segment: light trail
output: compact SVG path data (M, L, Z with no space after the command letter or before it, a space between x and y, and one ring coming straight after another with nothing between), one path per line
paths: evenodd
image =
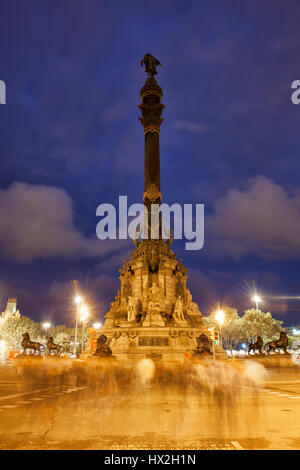
M281 295L283 296L264 296L264 298L277 300L299 300L300 298L300 296L287 296Z

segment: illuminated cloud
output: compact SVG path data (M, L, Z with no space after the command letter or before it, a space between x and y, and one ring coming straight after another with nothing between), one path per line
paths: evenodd
M0 218L1 222L0 229L0 256L14 260L26 262L41 258L61 257L74 258L95 257L104 255L119 250L122 242L111 240L102 242L95 237L89 238L83 235L75 226L72 200L64 189L42 185L32 185L15 181L8 189L0 190Z
M217 200L214 205L214 213L206 219L206 240L216 255L223 255L229 257L240 258L246 255L256 255L263 258L276 259L293 259L300 256L300 193L290 194L278 184L262 176L250 180L246 189L231 189L224 197Z

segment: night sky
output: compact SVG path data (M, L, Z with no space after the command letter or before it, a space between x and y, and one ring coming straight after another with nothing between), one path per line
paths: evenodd
M254 288L264 297L263 310L269 310L287 325L299 325L300 299L286 298L300 295L299 261L300 255L300 177L299 139L300 107L291 103L291 83L300 78L300 0L279 1L273 0L180 1L174 0L147 1L55 0L2 0L0 7L0 79L7 83L7 105L0 105L0 312L5 308L7 296L16 296L21 313L38 320L72 324L74 317L73 295L76 288L75 279L89 303L93 321L102 319L119 286L118 270L129 251L134 248L132 241L100 241L96 239L96 207L103 202L117 204L119 195L127 195L130 204L142 201L143 187L144 141L143 129L139 121L139 90L147 78L139 62L148 51L162 62L157 78L164 91L164 109L160 140L162 193L165 203L205 203L205 246L200 252L185 251L183 242L174 242L172 246L189 269L189 287L202 312L207 315L219 304L238 307L240 313L253 304L249 299Z

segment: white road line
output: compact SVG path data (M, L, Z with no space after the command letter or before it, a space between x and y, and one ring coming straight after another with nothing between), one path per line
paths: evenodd
M291 396L287 394L282 394L278 392L274 392L266 391L267 393L278 396L279 397L283 397L295 399L300 399L300 396Z
M0 397L0 400L6 400L17 397L33 394L38 393L45 391L52 390L56 388L57 388L57 386L55 387L51 387L37 390L25 392L14 394L9 395L2 397Z
M32 401L39 401L43 400L43 398L37 397L29 399Z
M11 408L15 408L19 405L2 405L1 408L4 409Z
M238 450L244 450L244 448L238 443L240 442L235 441L231 441L231 444Z
M271 384L283 384L300 383L300 380L290 380L292 381L286 380L282 380L280 381L268 381L267 380L266 385Z

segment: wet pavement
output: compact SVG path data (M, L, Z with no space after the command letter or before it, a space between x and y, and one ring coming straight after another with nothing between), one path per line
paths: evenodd
M177 365L156 365L154 373L146 361L138 369L136 365L96 364L62 360L52 361L33 361L16 365L4 365L0 367L0 449L104 449L108 450L163 449L229 449L233 450L252 449L300 449L300 376L298 368L265 370L232 366L227 364Z

